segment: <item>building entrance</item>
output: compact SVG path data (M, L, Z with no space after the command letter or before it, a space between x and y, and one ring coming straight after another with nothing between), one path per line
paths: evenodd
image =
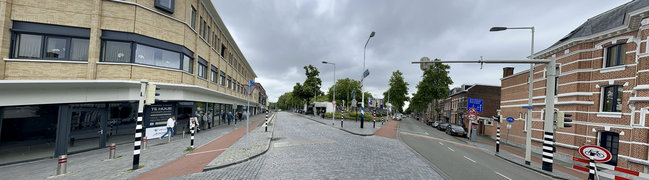
M71 107L69 113L71 113L70 130L70 135L68 143L68 152L75 152L98 148L105 147L106 145L106 135L109 131L106 125L106 119L107 110L104 104L83 104L81 105L70 105Z

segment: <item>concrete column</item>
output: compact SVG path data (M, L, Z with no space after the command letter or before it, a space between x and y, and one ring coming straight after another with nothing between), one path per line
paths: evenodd
M98 63L100 58L101 40L101 18L102 6L103 0L94 0L94 6L92 12L90 26L90 34L89 45L87 75L86 79L96 79L97 73L97 61Z
M0 28L3 28L0 32L0 38L2 38L2 42L0 42L0 80L4 80L5 72L5 63L4 58L10 57L11 34L10 30L12 26L11 15L11 5L13 4L13 0L7 0L0 3L0 18Z
M56 137L55 152L54 156L67 155L68 148L69 144L70 136L71 114L69 106L66 104L64 105L59 105L58 117Z

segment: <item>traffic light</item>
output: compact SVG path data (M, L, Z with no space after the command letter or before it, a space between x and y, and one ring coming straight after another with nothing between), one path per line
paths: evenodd
M160 95L158 92L157 94L157 90L161 90L154 84L149 84L151 83L147 84L145 100L145 105L150 105L155 104L156 97Z
M556 114L556 123L557 129L564 128L572 127L572 124L567 124L573 121L572 120L565 117L572 117L572 115L571 114L567 114L561 111L557 111Z

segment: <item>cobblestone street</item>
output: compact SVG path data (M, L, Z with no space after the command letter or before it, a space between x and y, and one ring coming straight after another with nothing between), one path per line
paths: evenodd
M411 151L403 144L395 139L373 136L364 137L353 135L290 113L280 112L276 121L276 126L270 150L265 154L246 162L221 169L187 175L175 178L176 179L442 179L435 170Z

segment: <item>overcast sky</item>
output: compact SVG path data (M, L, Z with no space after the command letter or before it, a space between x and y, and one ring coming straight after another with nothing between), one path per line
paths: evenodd
M545 1L465 0L448 0L444 1L422 0L339 0L335 1L317 0L211 0L234 39L257 75L257 81L263 84L271 102L275 102L280 95L291 90L296 82L302 83L305 79L303 66L312 64L319 69L323 92L333 84L333 66L322 64L322 59L336 63L336 79L349 78L359 80L362 72L363 56L363 47L371 31L377 32L367 45L366 66L371 72L365 81L365 90L380 98L387 87L392 71L400 70L409 84L409 94L414 93L422 75L419 66L409 63L425 56L444 60L461 59L479 59L481 55L486 59L522 59L530 55L530 30L510 30L498 32L489 32L489 28L495 26L535 26L535 52L545 49L591 17L628 2L621 0L573 0L569 1L549 0ZM465 84L478 84L499 85L503 66L515 67L515 73L527 69L530 65L501 65L487 64L481 69L479 64L451 64L450 75L454 82L450 88Z

